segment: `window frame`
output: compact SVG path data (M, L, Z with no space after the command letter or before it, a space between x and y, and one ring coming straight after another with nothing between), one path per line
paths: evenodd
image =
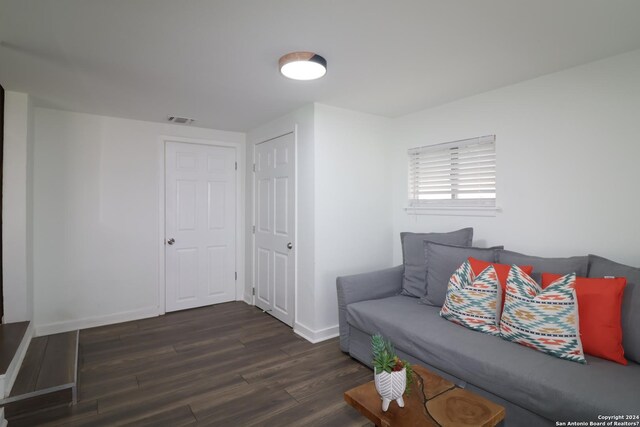
M495 134L478 137L412 148L408 150L408 195L407 199L408 203L407 211L432 210L443 212L447 210L476 210L486 212L500 210L497 206L497 174ZM492 176L494 198L460 198L460 193L455 189L459 183L460 175L455 173L458 157L461 149L474 146L479 146L489 145L493 148L489 154L493 156L493 170L487 174ZM451 178L447 180L440 177L441 185L446 187L448 184L451 191L451 197L444 199L420 199L416 197L416 188L420 179L419 172L414 171L417 162L422 161L427 157L427 153L446 154L446 150L451 150L450 171Z

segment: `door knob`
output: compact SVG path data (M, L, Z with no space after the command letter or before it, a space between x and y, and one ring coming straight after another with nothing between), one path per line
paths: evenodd
M173 238L171 238L167 240L167 244L169 245L173 245L175 243L175 239Z
M293 247L293 245L290 241L287 245L288 250L289 249L292 249Z

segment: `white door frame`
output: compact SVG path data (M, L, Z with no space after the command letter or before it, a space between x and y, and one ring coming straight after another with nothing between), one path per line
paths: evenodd
M235 300L242 300L245 286L244 273L244 182L245 169L244 152L242 143L227 142L205 139L169 136L161 135L158 142L158 197L159 201L158 210L159 214L158 247L158 315L166 314L166 281L165 258L166 227L165 218L165 192L166 172L165 168L166 142L175 142L234 148L236 152L237 171L236 180L236 243L235 266L237 277L235 287Z
M293 325L297 325L298 313L298 263L299 257L298 246L298 128L297 124L290 128L277 132L272 136L260 139L252 144L252 165L255 165L256 159L256 146L260 144L283 136L289 134L293 134L294 140L295 166L294 171L295 204L294 209L294 224L295 236L293 244L297 254L294 258L294 314ZM253 292L251 298L251 305L255 305L256 268L255 255L256 248L255 233L251 234L251 280ZM257 205L256 200L256 179L255 168L253 168L251 183L252 187L252 216L251 221L252 229L255 229Z

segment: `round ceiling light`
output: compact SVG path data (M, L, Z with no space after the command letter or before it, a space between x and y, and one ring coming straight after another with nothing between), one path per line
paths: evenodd
M280 72L285 76L291 79L300 80L312 80L320 78L326 74L327 68L327 62L323 57L312 52L294 52L282 56L279 61Z

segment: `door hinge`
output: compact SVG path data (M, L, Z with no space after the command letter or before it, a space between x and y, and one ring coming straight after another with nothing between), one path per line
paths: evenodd
M238 168L238 165L236 161L235 163L235 170L239 169Z
M252 226L252 233L255 234L255 226L256 225Z
M252 288L252 296L255 296L255 288L256 287Z
M254 162L253 167L253 172L257 171L256 170L256 166Z
M236 282L238 278L238 274L236 271L235 273L235 278Z

